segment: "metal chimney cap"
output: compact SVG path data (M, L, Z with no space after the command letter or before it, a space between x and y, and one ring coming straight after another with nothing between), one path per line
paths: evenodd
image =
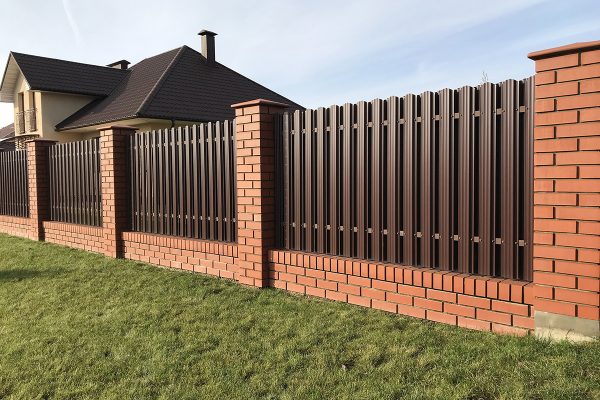
M217 35L217 33L211 31L205 30L203 30L199 32L198 35L203 36L213 36L213 37Z
M129 61L125 60L120 60L118 61L117 61L107 65L107 67L116 68L126 70L131 63Z

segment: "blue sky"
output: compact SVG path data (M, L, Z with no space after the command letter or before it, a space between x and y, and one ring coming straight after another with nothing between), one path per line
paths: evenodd
M134 63L144 58L186 44L196 49L200 48L199 30L208 29L217 32L216 53L218 61L307 107L313 107L434 90L479 84L484 70L490 81L495 82L510 78L520 79L534 74L533 62L526 58L528 52L575 42L600 39L600 0L545 1L541 0L459 1L309 0L305 1L263 0L220 1L176 0L41 0L15 1L1 0L0 27L0 56L5 62L10 50L27 53L103 65L124 58ZM0 104L0 127L12 121L12 105Z

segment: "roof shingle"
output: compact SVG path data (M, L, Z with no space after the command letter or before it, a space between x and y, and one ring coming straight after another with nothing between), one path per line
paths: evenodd
M231 108L231 104L258 98L262 98L288 104L293 110L301 106L230 69L218 63L209 65L201 54L186 46L143 60L129 69L129 73L107 98L98 99L58 124L56 128L60 131L116 121L136 117L166 119L184 121L211 121L233 118L234 112Z
M12 52L11 54L27 81L32 90L39 90L66 93L99 96L106 96L110 94L121 80L127 75L127 71L114 68L100 66L30 55Z

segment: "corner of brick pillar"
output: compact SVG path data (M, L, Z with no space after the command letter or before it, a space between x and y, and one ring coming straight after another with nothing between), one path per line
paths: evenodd
M136 128L128 126L118 126L114 125L97 129L100 133L100 165L101 187L102 221L103 244L102 248L103 254L110 257L118 258L123 256L123 246L122 233L129 228L129 208L130 176L127 163L129 136L135 132Z
M528 54L536 64L534 164L534 238L535 332L537 336L561 339L586 340L600 336L600 47L600 41L570 44L569 45Z
M236 125L237 205L238 271L235 279L243 284L258 287L268 287L269 270L268 265L268 251L275 246L275 169L275 146L274 117L283 113L287 105L262 99L232 105L236 114Z
M43 221L50 219L50 199L49 194L50 190L49 179L49 149L56 141L40 139L34 139L26 143L28 178L29 212L30 225L29 234L30 239L41 241L44 239Z

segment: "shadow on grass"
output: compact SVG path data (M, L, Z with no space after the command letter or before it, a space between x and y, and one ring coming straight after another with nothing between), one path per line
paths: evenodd
M20 281L34 278L38 277L47 278L51 278L55 277L64 272L62 269L47 270L45 271L39 271L27 269L13 269L9 270L0 270L0 282L13 281Z

